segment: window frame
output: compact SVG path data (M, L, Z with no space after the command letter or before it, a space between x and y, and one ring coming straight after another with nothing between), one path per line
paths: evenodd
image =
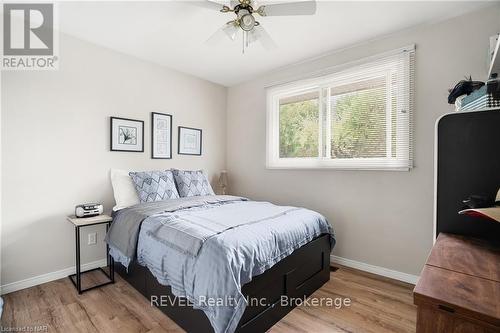
M398 54L414 52L416 46L412 45L407 47L332 68L316 74L311 77L268 87L267 92L266 169L328 169L351 170L375 170L408 171L413 167L412 152L412 119L413 97L413 73L407 73L414 65L408 56L407 64L403 69L404 73L396 73L396 75L403 75L405 91L400 94L409 97L402 102L397 104L396 117L396 126L401 126L401 121L408 132L395 130L398 141L407 144L403 148L395 147L400 150L396 154L403 157L365 158L331 158L331 130L323 134L324 121L327 127L331 127L331 91L333 87L355 82L352 78L352 73L362 72L364 67L371 67L373 63ZM319 95L318 152L318 157L280 157L279 135L280 99L317 90ZM378 78L394 69L393 65L388 65L380 70L371 72L369 76L359 75L359 79L363 81L372 78ZM392 154L392 135L390 140L386 140L386 145L390 147L386 154ZM386 129L388 137L393 130ZM393 115L386 121L390 123ZM392 108L387 108L387 112L391 112ZM387 93L392 91L388 88ZM391 97L386 100L390 101Z

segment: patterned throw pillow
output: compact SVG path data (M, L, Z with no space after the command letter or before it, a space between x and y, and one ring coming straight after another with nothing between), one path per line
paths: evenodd
M214 195L214 192L206 176L202 170L194 171L189 171L175 170L174 168L173 172L178 191L181 197L199 196L210 195Z
M129 173L135 185L139 198L141 202L151 202L179 198L178 192L176 188L172 172L170 171L152 171L148 172L131 172Z

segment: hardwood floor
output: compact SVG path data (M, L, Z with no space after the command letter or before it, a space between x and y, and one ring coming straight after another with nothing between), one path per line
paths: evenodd
M47 326L46 332L147 332L151 333L162 332L184 332L178 326L160 311L150 305L147 299L118 276L115 285L110 285L90 291L79 296L70 281L66 278L5 295L4 313L2 319L3 328L11 327L38 326ZM331 273L331 280L311 296L316 298L327 297L349 297L352 305L338 309L325 305L317 307L301 306L291 312L269 331L276 333L285 332L415 332L416 310L412 298L413 285L402 283L344 267L340 267L337 271Z

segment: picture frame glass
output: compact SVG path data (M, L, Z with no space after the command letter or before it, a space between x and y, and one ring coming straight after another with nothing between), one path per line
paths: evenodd
M179 154L188 155L201 155L202 151L202 133L201 129L188 128L184 127L179 127Z
M152 113L152 159L172 159L172 116L167 114L156 113Z
M125 151L140 152L144 151L144 147L143 143L144 139L144 124L142 121L130 119L111 117L111 151Z

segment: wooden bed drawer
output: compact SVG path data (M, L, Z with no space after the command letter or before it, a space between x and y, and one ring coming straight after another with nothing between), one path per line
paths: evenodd
M270 316L272 312L281 313L282 309L286 313L293 308L281 304L281 297L284 296L292 298L302 298L309 295L316 290L318 286L329 280L329 265L330 241L328 237L321 237L292 252L293 254L285 258L263 274L255 277L250 283L243 286L242 290L243 294L249 297L258 299L265 298L265 305L259 304L250 304L247 308L240 322L241 329L248 326L254 321L261 320L265 317ZM277 277L270 280L269 276Z
M280 302L282 295L285 295L285 289L286 289L284 276L281 276L271 281L268 281L267 285L259 290L256 291L251 294L245 294L249 301L249 304L246 309L240 321L241 324L244 325L265 311L270 307L274 307L276 303Z
M288 295L293 296L298 292L300 293L300 289L312 278L325 269L324 256L324 252L319 253L314 256L309 256L304 260L304 264L298 267L292 271L288 272L286 276L286 286Z

